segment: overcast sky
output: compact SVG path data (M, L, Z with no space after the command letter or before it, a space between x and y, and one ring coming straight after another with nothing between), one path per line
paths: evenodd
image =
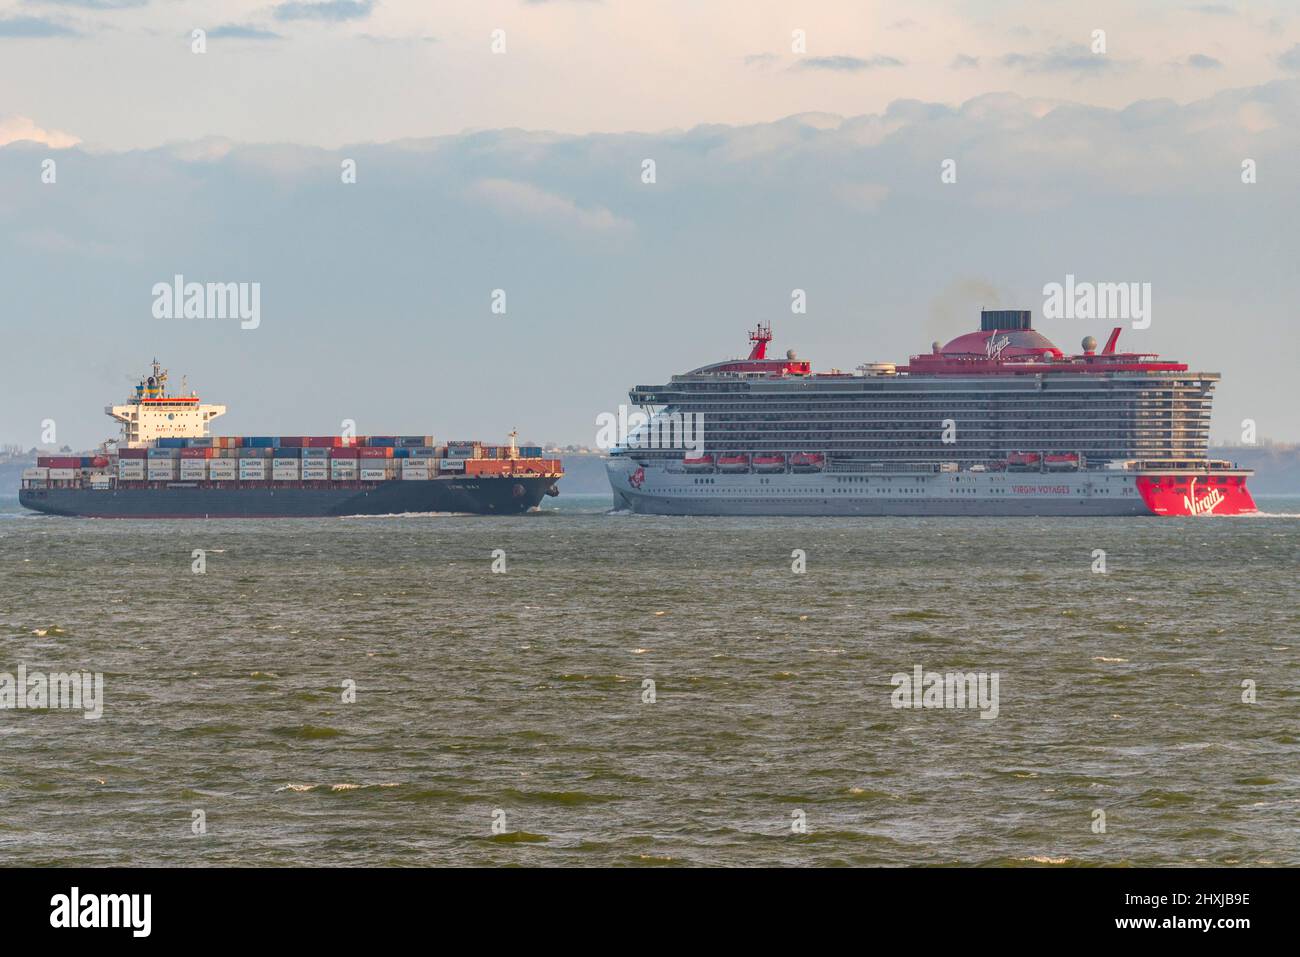
M1071 351L1086 333L1103 339L1112 322L1041 319L1043 284L1065 280L1152 283L1152 327L1123 334L1120 346L1161 352L1223 375L1213 432L1236 439L1244 417L1273 439L1300 439L1296 335L1300 202L1300 14L1295 3L826 2L549 0L249 2L234 0L0 0L0 272L4 285L0 442L37 443L42 418L56 419L60 441L83 447L115 431L103 414L155 354L207 399L232 406L218 432L327 432L353 417L361 430L498 438L515 425L528 439L591 443L595 414L626 400L626 389L743 350L745 327L770 319L778 341L825 368L907 356L974 326L980 305L1032 308L1041 331ZM260 283L262 324L153 318L151 288L179 273L194 281ZM791 290L807 290L808 314L791 315ZM490 312L492 290L506 290L506 315ZM191 52L195 28L206 30L206 53ZM343 161L356 161L356 183L342 183ZM644 160L655 161L655 183L642 182ZM493 30L504 30L505 53L493 53ZM951 158L957 182L940 181Z

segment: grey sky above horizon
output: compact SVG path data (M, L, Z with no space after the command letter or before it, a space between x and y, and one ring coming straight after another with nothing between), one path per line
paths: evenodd
M574 0L210 2L199 0L0 0L0 247L7 300L0 442L36 445L43 418L59 423L59 440L82 448L114 433L102 407L120 400L154 354L206 398L232 407L217 433L328 433L349 417L364 431L498 439L516 425L526 439L591 444L596 414L626 401L626 389L744 350L746 328L771 320L779 349L794 348L821 369L903 358L975 326L980 305L1033 309L1037 327L1068 352L1088 333L1102 340L1113 323L1042 319L1043 284L1065 280L1152 283L1152 327L1123 332L1120 347L1157 352L1222 375L1213 435L1237 440L1244 417L1276 441L1300 439L1295 323L1300 182L1300 10L1292 3L1016 3L1010 2L818 3ZM153 319L151 288L179 273L194 281L261 283L262 323ZM790 314L792 289L807 290L808 314ZM190 53L192 28L207 29L207 53ZM491 314L490 293L506 289L507 315ZM940 182L943 160L956 160L957 182ZM357 183L340 182L345 159L356 160ZM1092 53L1093 30L1105 29L1106 53ZM505 30L505 54L490 51L494 29ZM656 162L656 183L641 182L644 159ZM792 30L804 31L807 53L792 52ZM1258 182L1242 183L1244 160L1254 160ZM56 183L41 182L47 159L56 161Z

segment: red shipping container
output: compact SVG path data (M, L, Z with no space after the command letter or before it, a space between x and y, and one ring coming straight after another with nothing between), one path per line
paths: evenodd
M213 449L209 448L184 448L180 450L180 458L185 459L207 459L213 457Z
M37 467L42 467L68 469L81 469L81 457L64 457L38 457L37 462Z
M118 453L119 459L147 459L147 449L143 448L119 448Z
M279 440L280 447L289 448L301 448L306 442L303 436L281 436Z
M393 455L393 447L368 447L358 448L359 458L391 458Z
M331 449L330 456L331 459L357 459L362 450L357 448L342 448L336 447Z

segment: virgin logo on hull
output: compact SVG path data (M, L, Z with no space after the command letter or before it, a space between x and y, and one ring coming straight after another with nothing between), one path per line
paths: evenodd
M1253 513L1258 510L1243 481L1239 478L1232 484L1217 485L1209 488L1199 498L1196 491L1197 478L1191 478L1186 489L1175 488L1173 477L1141 476L1137 479L1138 490L1151 511L1157 515L1184 516L1233 515Z
M1191 478L1189 485L1188 494L1182 499L1190 515L1209 514L1225 499L1224 493L1219 489L1213 489L1199 499L1195 499L1195 490L1196 478Z
M641 488L645 478L645 472L643 467L638 467L635 471L628 476L629 485L635 489Z

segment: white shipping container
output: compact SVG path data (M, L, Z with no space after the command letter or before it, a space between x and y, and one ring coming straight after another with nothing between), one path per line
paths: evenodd
M360 477L361 481L384 481L390 478L386 469L378 469L364 468L360 470Z
M245 468L241 467L239 471L239 476L241 480L264 480L266 476L265 470L260 468Z
M272 469L272 479L275 481L295 481L299 480L299 474L297 470Z
M427 468L425 469L402 469L402 480L429 480L429 472Z
M272 464L273 468L282 469L292 469L297 470L299 466L300 460L296 458L272 458Z
M301 476L304 481L323 481L329 479L329 469L303 468Z
M464 460L458 459L449 459L446 458L438 460L438 467L440 471L464 471L465 467Z
M232 466L218 466L214 464L209 467L209 478L214 481L228 481L235 480L238 475L238 470Z
M202 479L206 476L207 470L207 463L203 461L192 462L188 460L183 460L180 469L180 474L184 477L189 477Z
M32 480L39 479L43 480L48 478L49 469L46 467L25 468L22 473L22 479L27 480Z
M62 468L50 468L48 471L48 478L51 480L70 480L76 477L78 470Z
M90 484L92 488L100 489L111 487L111 477L105 474L95 474L90 476Z

